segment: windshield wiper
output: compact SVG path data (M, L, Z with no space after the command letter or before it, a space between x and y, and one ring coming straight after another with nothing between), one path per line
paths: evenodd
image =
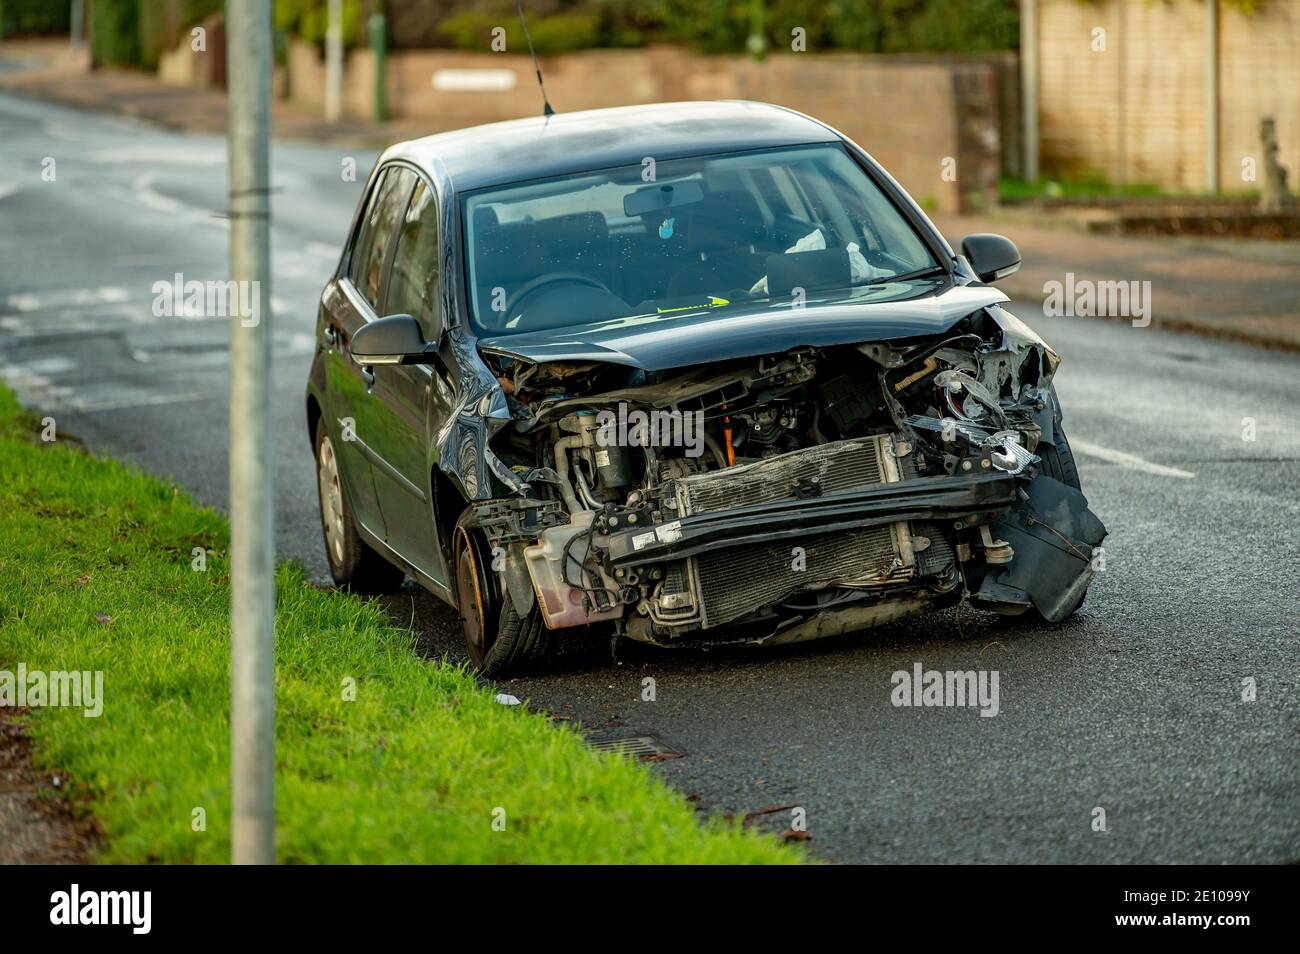
M940 265L932 265L899 275L889 276L879 280L869 282L868 284L883 284L889 282L901 282L943 274L947 275L947 269Z

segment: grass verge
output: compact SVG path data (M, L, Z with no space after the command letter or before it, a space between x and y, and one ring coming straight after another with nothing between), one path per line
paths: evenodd
M1004 177L999 180L999 197L1002 202L1022 202L1046 198L1081 199L1151 197L1161 195L1163 190L1158 186L1144 183L1114 184L1099 176L1072 178L1054 178L1045 176L1036 182Z
M462 670L417 659L410 634L392 627L380 609L345 594L319 592L288 564L277 573L277 795L279 860L287 863L760 863L800 861L800 852L722 821L700 822L686 801L637 764L587 750L578 735L519 708L504 707ZM86 455L63 441L41 443L38 424L0 387L0 669L103 671L103 715L88 719L79 708L35 707L27 714L37 765L69 774L72 799L88 803L104 833L97 860L108 862L227 862L229 852L229 679L227 528L223 516L195 505L175 487L115 462ZM206 550L206 571L191 568L195 547ZM356 680L355 701L343 700L346 679ZM195 809L205 812L206 830L194 831ZM492 826L496 809L504 809L504 831Z

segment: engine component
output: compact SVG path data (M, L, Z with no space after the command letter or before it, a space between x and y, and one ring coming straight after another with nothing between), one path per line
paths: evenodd
M946 442L960 436L974 449L988 452L989 461L993 467L1011 474L1018 474L1040 459L1024 447L1020 433L1009 430L994 431L988 428L957 419L942 419L919 415L914 415L907 418L905 423L912 428L941 434Z
M699 618L699 613L690 579L687 561L675 561L669 565L663 579L656 588L654 598L647 602L647 610L652 620L662 626L670 626Z
M610 496L610 492L632 485L636 478L632 466L630 450L618 437L613 428L603 425L598 415L591 411L584 411L577 414L583 440L583 452L591 463L596 475L597 489Z
M698 613L701 628L708 629L730 623L760 608L781 601L798 592L828 586L885 586L912 578L916 563L906 522L812 536L805 542L780 541L757 547L735 547L703 553L684 562L701 604ZM885 434L812 447L722 471L695 474L677 479L674 484L677 512L683 516L717 512L752 504L835 493L899 480L901 476L892 438ZM680 617L660 610L658 614L664 623Z
M506 498L487 501L475 507L479 526L494 544L506 544L517 541L533 541L540 531L558 524L565 518L558 501L523 498Z
M993 434L990 440L997 443L983 444L991 451L989 456L992 466L1012 474L1019 474L1032 463L1040 459L1021 446L1019 434L1011 431L1003 431Z
M992 565L1005 565L1010 563L1014 557L1014 550L1005 540L994 540L988 524L980 526L981 541L984 546L985 560Z
M860 381L856 381L848 375L840 375L821 385L820 389L824 403L824 409L841 435L848 437L855 425L860 425L869 418L874 409L868 402Z
M789 540L758 547L741 547L709 552L693 559L698 591L703 597L702 628L712 628L730 623L761 607L780 602L801 591L834 585L855 586L881 586L910 579L911 569L903 567L892 526L884 525L814 537L805 544L792 547Z
M816 487L819 494L854 489L898 478L891 439L885 434L817 446L725 470L692 475L675 481L677 512L686 516L797 496L800 486Z
M548 528L539 535L538 542L525 548L524 555L539 601L546 627L554 629L616 619L622 615L623 609L620 586L598 568L593 569L589 560L592 512L582 511L575 515L569 524Z
M1005 423L1005 416L993 393L966 371L951 369L937 374L934 382L942 391L948 412L959 419L973 423L980 423L991 415L994 420Z

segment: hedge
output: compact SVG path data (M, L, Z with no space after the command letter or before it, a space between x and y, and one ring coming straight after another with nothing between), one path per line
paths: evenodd
M139 30L140 9L139 0L92 0L89 11L91 46L93 61L98 66L137 66L141 64Z
M1017 48L1019 24L1017 0L827 0L821 4L800 0L764 0L756 11L754 0L532 0L527 5L530 33L539 54L552 54L594 47L633 47L655 42L679 43L712 53L744 53L754 24L759 22L769 49L790 49L795 30L800 30L807 51L844 50L873 53L982 51ZM491 49L494 27L505 28L508 50L522 50L523 40L514 0L344 0L344 37L351 46L366 42L365 19L378 8L387 10L389 43L395 48L448 47L485 51ZM221 0L89 0L96 63L155 67L161 51L174 45L186 29L225 6ZM327 26L327 0L273 0L273 15L276 32L323 44ZM2 0L6 33L67 30L67 4L40 0Z
M70 4L56 0L0 0L0 37L24 35L67 34L70 30Z

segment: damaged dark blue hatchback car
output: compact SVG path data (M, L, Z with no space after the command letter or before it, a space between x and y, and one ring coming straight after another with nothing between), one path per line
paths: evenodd
M1105 528L1086 506L1052 384L1058 355L1004 307L991 283L1019 267L1015 245L996 235L970 235L957 255L898 184L861 149L821 123L789 110L755 103L692 103L605 110L509 122L428 137L389 148L372 173L336 274L323 292L306 408L317 457L324 539L334 580L365 592L396 586L407 574L457 608L473 664L492 675L538 663L564 635L589 628L662 646L794 642L863 628L966 601L989 611L1061 621L1083 603Z

